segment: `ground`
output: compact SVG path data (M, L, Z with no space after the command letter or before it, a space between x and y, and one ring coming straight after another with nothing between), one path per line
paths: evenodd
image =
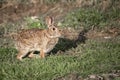
M67 1L59 0L49 0L51 1L45 0L18 0L20 1L14 0L1 0L0 5L0 61L0 67L1 65L0 72L0 79L3 80L17 80L25 79L27 80L31 79L38 80L42 79L43 80L84 80L119 80L120 78L120 54L119 56L120 50L120 1L118 0L115 1L111 0L75 0L65 0ZM60 39L58 44L55 47L45 59L41 59L37 58L33 59L26 58L21 62L16 59L17 51L13 45L13 41L10 36L11 33L15 33L21 29L38 28L46 28L45 25L44 19L46 16L50 16L54 17L55 22L59 27L63 29L63 34L65 37L64 39ZM32 19L36 17L40 19Z

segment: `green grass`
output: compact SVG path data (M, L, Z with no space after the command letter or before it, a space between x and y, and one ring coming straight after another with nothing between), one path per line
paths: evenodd
M80 9L82 8L75 10L68 14L62 22L62 26L67 27L84 27L88 29L91 29L93 25L94 26L97 27L99 29L104 29L106 27L119 27L120 25L119 21L118 23L120 16L120 9L118 8L112 8L105 12L103 12L97 9L92 8Z
M17 52L16 49L12 48L1 48L0 51L0 80L34 80L50 80L60 76L63 76L69 73L79 73L80 75L85 77L86 76L90 74L97 74L108 73L112 70L120 70L120 54L119 56L120 50L120 43L112 40L110 41L104 41L100 42L96 40L89 40L85 43L87 44L79 44L78 47L70 49L62 53L64 53L65 54L57 55L52 55L48 56L44 59L33 59L25 58L22 62L17 60L16 57ZM70 52L74 54L75 55L71 55ZM119 41L119 38L118 39Z
M91 74L97 74L108 73L112 71L113 70L120 70L120 37L117 38L108 40L90 40L88 39L85 44L78 44L76 48L74 48L74 44L73 43L69 43L65 41L59 43L55 48L52 53L59 53L59 55L52 55L48 56L44 59L32 59L26 58L21 62L16 59L17 51L15 48L0 48L0 80L50 80L60 76L64 76L70 73L78 73L80 76L85 77ZM90 9L78 9L67 15L66 15L64 19L60 24L63 27L80 27L82 26L88 29L89 29L93 26L97 27L98 28L105 28L106 26L113 27L119 27L120 25L119 21L120 17L120 10L116 8L117 9L111 8L113 9L106 11L108 12L102 12L98 10L92 8ZM42 20L40 21L35 21L30 18L25 18L25 28L44 28L45 25ZM22 24L20 21L18 25L18 23L14 24L5 25L0 29L0 33L2 34L8 32L13 32ZM59 50L66 50L62 52L61 53L57 50L61 49ZM51 2L57 2L57 0L51 0ZM119 80L119 78L114 79ZM46 0L47 3L47 1L49 2L50 1ZM1 41L2 45L3 41ZM5 39L4 42L6 41Z

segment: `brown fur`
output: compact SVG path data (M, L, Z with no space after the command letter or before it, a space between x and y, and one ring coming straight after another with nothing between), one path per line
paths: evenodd
M46 21L48 28L49 29L33 29L23 30L17 33L17 36L14 37L15 43L16 48L18 51L17 59L22 60L23 57L27 55L27 53L31 52L32 53L28 56L32 58L33 56L33 52L36 51L40 51L40 57L43 58L45 57L45 53L47 53L51 51L57 43L59 39L60 36L61 38L61 31L57 28L53 24L52 18L48 17L46 20Z

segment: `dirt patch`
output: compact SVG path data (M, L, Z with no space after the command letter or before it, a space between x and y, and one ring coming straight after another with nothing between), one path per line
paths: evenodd
M88 75L88 77L84 78L79 75L80 74L72 73L68 74L65 76L59 77L53 80L112 80L116 78L120 78L120 70L114 70L110 73L106 74L99 74L101 75L96 74L92 75Z
M0 8L0 16L1 14L0 19L0 23L7 22L13 22L17 20L19 20L26 16L39 16L39 15L43 17L46 16L54 16L56 19L56 17L58 18L66 14L66 13L74 8L76 8L76 6L72 5L69 3L70 4L63 3L59 2L61 3L51 4L41 4L38 0L38 3L34 2L35 3L31 2L31 4L29 1L29 4L17 3L16 5L15 3L11 4L13 3L9 4L11 3L2 4Z
M52 2L45 0L24 0L26 1L20 0L4 0L0 1L0 23L7 22L16 21L21 19L26 16L38 16L38 15L43 17L45 16L49 16L47 15L53 16L57 19L62 20L60 19L64 17L63 16L70 11L75 10L77 8L87 7L91 7L98 8L100 10L105 11L111 7L112 6L114 7L113 3L114 3L116 7L117 5L119 8L119 1L107 0L98 0L100 1L94 0L74 0L76 1L70 0L65 1L63 0L50 1Z
M98 38L105 39L109 39L114 38L120 35L120 28L114 28L116 27L107 28L107 26L104 30L100 30L96 28L96 29L85 30L84 28L75 29L69 28L64 29L63 32L64 37L70 40L79 41L83 42L87 39L94 39Z
M91 30L93 29L90 30L85 34L87 38L92 39L90 38L96 39L94 38L99 38L108 39L115 38L115 37L120 35L120 29L118 28L107 28L103 30L97 30L99 29Z

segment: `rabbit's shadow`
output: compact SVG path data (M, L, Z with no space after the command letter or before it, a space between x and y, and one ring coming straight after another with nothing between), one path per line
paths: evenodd
M53 50L49 53L47 54L57 54L58 51L60 51L64 52L72 48L76 48L78 44L84 43L82 44L84 44L87 39L84 35L85 33L85 31L81 31L83 32L80 32L77 39L76 40L72 40L64 38L60 38L58 43Z

